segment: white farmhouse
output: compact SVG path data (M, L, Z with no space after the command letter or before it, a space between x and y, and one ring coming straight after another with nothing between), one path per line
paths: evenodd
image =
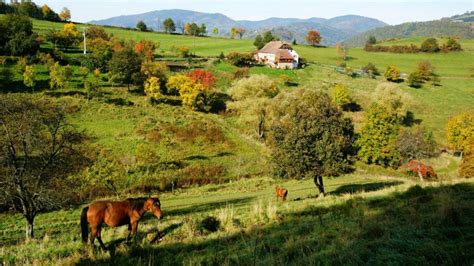
M256 57L257 62L265 64L273 68L286 69L294 69L298 67L299 61L299 56L293 48L287 43L280 41L272 41L265 45L262 49L257 52Z

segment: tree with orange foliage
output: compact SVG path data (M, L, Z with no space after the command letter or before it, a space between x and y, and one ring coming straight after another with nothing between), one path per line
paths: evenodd
M157 48L159 47L159 43L156 43L151 41L145 40L141 40L140 42L136 43L134 49L136 54L137 54L144 57L146 60L147 61L153 61L154 57L154 53Z
M197 69L187 74L188 77L195 82L201 84L206 88L210 88L215 84L216 80L215 76L212 72L200 69Z
M306 39L307 43L313 46L315 46L320 43L321 39L321 37L320 32L315 30L310 30L312 31L309 31L305 39Z

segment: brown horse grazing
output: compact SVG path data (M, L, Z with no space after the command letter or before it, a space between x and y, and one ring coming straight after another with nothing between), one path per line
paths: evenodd
M282 201L286 201L286 198L288 194L288 190L280 187L277 185L275 190L276 190L277 201L280 197L282 200Z
M138 223L147 211L151 211L158 219L162 219L163 215L159 198L130 198L123 201L98 201L91 203L88 207L83 208L81 216L81 224L82 238L84 243L87 243L88 237L88 224L91 224L91 245L94 246L94 240L97 238L102 249L107 250L101 239L101 228L104 223L111 227L115 227L119 226L128 225L129 232L126 239L127 243L129 242L132 232L135 238L137 233Z

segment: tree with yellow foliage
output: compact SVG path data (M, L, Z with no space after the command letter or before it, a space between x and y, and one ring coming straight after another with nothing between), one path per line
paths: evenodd
M71 13L69 9L65 7L64 7L60 13L59 16L62 21L70 21L71 19Z
M146 95L153 101L159 100L162 96L160 89L160 79L156 77L152 76L145 81L144 88Z
M472 110L467 112L461 113L453 117L448 121L446 131L448 143L451 149L461 153L461 158L464 153L470 152L468 151L472 146L474 142L474 110Z
M78 31L76 25L73 23L66 23L68 24L64 24L63 29L60 31L54 31L50 33L49 34L48 39L56 45L59 45L65 48L65 50L66 50L71 47L78 44L81 41L82 37L81 33Z
M190 78L188 76L179 74L174 76L170 77L167 83L167 87L169 92L178 91L180 96L182 100L182 104L189 107L194 110L202 110L202 109L206 103L205 94L212 92L201 84L195 82Z

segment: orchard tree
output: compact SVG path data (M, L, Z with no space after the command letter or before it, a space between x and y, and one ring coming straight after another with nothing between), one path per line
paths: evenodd
M321 36L319 31L313 30L310 30L305 38L307 43L311 45L311 46L315 46L319 44L321 40Z
M145 94L152 100L159 100L162 96L161 90L160 89L161 87L159 78L155 77L150 77L145 81L144 88Z
M377 42L376 37L372 35L370 36L369 37L366 42L366 44L371 45L375 45Z
M205 36L207 33L207 29L205 24L201 24L200 28L199 26L198 34L196 35L201 36Z
M64 7L60 13L59 16L62 21L70 21L71 19L71 13L69 9L65 7Z
M264 44L262 36L259 34L258 34L255 39L253 44L258 48L256 49L260 49L259 50L263 48L265 44Z
M197 69L190 72L186 75L193 80L195 82L201 84L205 87L208 88L212 88L217 80L215 76L212 72L200 69Z
M42 18L49 21L60 21L60 19L59 15L52 10L48 5L44 4L41 8L42 14Z
M456 151L461 153L462 158L463 154L469 151L474 143L474 114L473 110L458 114L454 116L448 121L446 129L447 139L450 148Z
M27 65L23 74L23 81L25 86L29 88L34 89L35 83L36 85L35 78L35 71L34 66L30 65Z
M358 154L361 160L366 163L381 165L385 167L395 167L399 166L400 160L400 155L396 148L397 137L401 124L401 118L395 113L391 112L388 108L377 103L372 103L372 104L365 113L364 124L357 142L359 149Z
M141 20L137 23L136 27L138 30L144 32L148 30L147 25Z
M423 52L432 53L439 52L440 50L438 43L436 39L437 38L429 38L425 40L421 43L420 50Z
M244 124L248 124L253 131L249 133L256 134L258 139L264 139L268 130L267 117L271 99L280 92L276 83L266 75L252 75L252 76L240 79L233 82L231 87L228 91L228 93L232 98L233 101L227 103L227 110L231 112L239 115L239 120Z
M130 47L125 47L122 50L114 53L110 61L108 66L109 70L109 76L111 80L122 83L127 85L128 89L130 89L130 84L132 84L134 75L140 72L140 69L142 61L141 57L135 53L135 51Z
M323 176L337 176L351 169L350 155L354 152L351 144L354 140L354 133L352 121L346 118L340 108L333 104L328 95L314 90L299 89L292 92L281 94L273 99L272 114L270 130L270 145L273 150L273 161L276 166L276 173L281 176L300 179L307 177L312 178L321 195L325 194Z
M236 28L236 31L235 31L238 36L239 34L239 38L242 39L243 35L248 31L244 28Z
M346 46L342 43L337 43L336 46L336 51L337 55L341 57L343 61L347 60L348 54L348 50Z
M56 45L59 45L65 48L65 50L66 50L71 47L79 44L82 39L82 35L77 29L76 25L73 23L66 23L68 24L64 24L63 29L60 31L51 31L48 35L48 39Z
M163 21L163 25L165 32L170 33L175 32L176 30L176 26L174 22L171 18L168 18Z
M51 90L52 89L61 88L63 88L66 86L67 77L63 67L58 63L60 62L56 62L50 69L50 81L49 81Z
M167 87L169 91L178 91L180 96L182 100L183 105L188 107L194 110L203 110L206 98L202 98L199 96L207 96L204 94L211 93L210 89L199 83L193 81L192 79L185 75L178 74L170 77L167 83Z
M137 54L144 57L146 62L150 62L154 60L155 54L155 50L160 47L160 43L146 40L141 40L140 42L136 43L134 49Z
M392 65L388 66L384 74L385 77L387 81L396 82L400 81L400 71L396 66Z
M349 92L346 86L342 84L339 83L335 85L332 97L333 100L338 106L343 107L351 103L352 102L350 97Z
M0 205L8 206L17 212L21 213L26 220L26 239L34 238L34 218L41 212L56 209L69 204L72 192L70 188L74 186L68 178L82 169L89 161L86 156L86 136L67 122L66 108L36 96L1 95L0 100L0 171L2 178L0 182Z
M24 55L31 55L35 54L39 49L39 44L36 39L37 39L38 35L33 32L33 25L31 21L28 17L15 14L7 14L7 15L0 17L0 54L7 55L19 56Z

